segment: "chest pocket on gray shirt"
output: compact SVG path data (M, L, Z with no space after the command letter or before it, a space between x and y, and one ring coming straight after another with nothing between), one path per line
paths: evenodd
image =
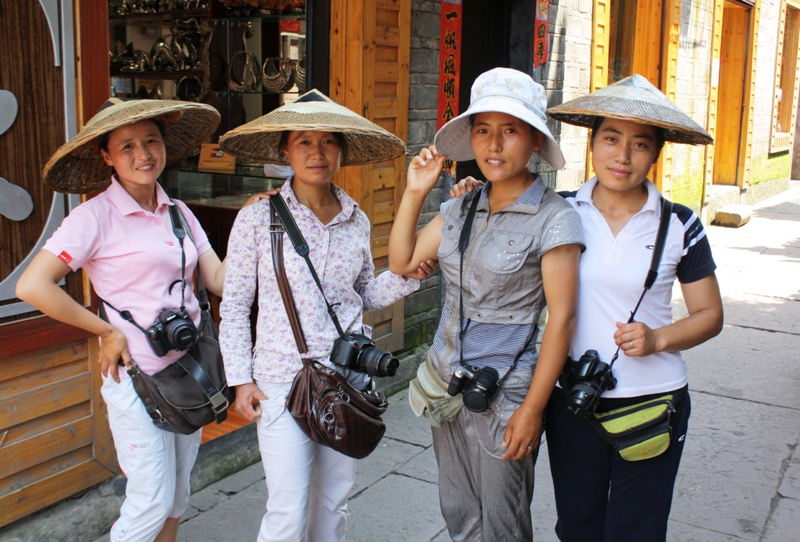
M506 230L499 230L495 233L494 242L488 245L486 255L486 268L490 271L499 274L507 274L516 272L521 268L530 250L534 237L528 234Z

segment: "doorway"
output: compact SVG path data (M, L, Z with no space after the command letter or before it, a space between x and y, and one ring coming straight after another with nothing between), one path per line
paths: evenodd
M717 115L715 139L715 159L713 169L713 184L726 185L739 185L738 173L741 157L746 72L749 45L748 41L751 12L751 7L727 0L724 6L720 55L718 109L722 114Z
M471 87L476 78L482 73L496 67L510 67L511 6L514 0L471 0L462 4L462 16L461 67L459 97L459 112L465 112L469 106ZM485 180L475 160L457 162L457 178L461 179L467 176L471 176L477 179Z

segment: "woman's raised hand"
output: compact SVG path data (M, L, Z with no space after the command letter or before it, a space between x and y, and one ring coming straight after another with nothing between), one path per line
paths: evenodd
M451 198L459 198L474 190L474 188L482 187L485 183L470 176L467 176L452 187L449 194Z
M426 194L430 192L437 182L442 171L446 157L438 153L433 145L421 150L419 154L412 159L408 167L406 190Z

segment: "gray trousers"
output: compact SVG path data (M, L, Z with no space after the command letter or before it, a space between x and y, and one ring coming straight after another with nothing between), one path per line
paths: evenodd
M510 375L507 385L490 409L483 413L475 413L463 408L452 422L446 423L440 428L432 427L433 443L438 465L440 505L452 541L459 542L533 541L530 507L534 489L534 468L539 450L519 461L504 460L499 457L505 452L502 442L507 422L524 397L531 379L529 374ZM514 376L523 377L514 383Z

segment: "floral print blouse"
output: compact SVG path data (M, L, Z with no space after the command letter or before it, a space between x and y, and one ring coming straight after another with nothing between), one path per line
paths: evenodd
M220 340L228 384L234 386L256 381L289 382L303 366L275 277L271 254L269 201L263 200L241 210L236 219L229 239L221 317ZM371 329L362 323L363 311L386 306L419 288L419 281L404 278L387 271L375 277L370 245L371 223L355 201L336 185L331 186L343 209L329 224L323 224L311 210L298 202L289 180L285 183L281 193L310 249L310 256L329 302L335 306L336 313L345 333L363 333L369 337ZM306 263L295 251L288 237L284 232L283 251L284 264L308 349L306 356L330 365L329 356L338 334L328 313L322 294L313 279ZM255 348L252 343L249 316L257 293L259 306Z

